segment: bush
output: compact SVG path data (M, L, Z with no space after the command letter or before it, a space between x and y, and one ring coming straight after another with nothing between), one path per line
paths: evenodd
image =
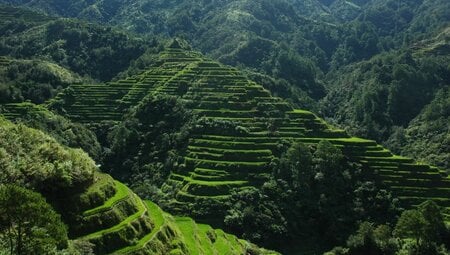
M82 150L66 148L60 145L53 139L39 131L31 129L20 124L15 125L5 120L0 120L0 164L4 170L0 174L0 183L14 183L28 187L32 187L42 191L52 191L77 187L83 187L89 184L93 181L93 175L97 168L93 160L88 157Z

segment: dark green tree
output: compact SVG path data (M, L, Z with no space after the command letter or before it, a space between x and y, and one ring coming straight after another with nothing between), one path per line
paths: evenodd
M359 229L357 231L355 235L351 235L347 241L347 245L350 249L350 254L363 254L372 255L381 254L380 250L375 241L374 232L375 232L375 228L374 224L368 222L364 222L359 225Z
M422 240L423 236L423 229L426 223L424 218L420 211L416 210L408 210L403 212L396 225L394 232L395 235L401 238L413 238L416 242L418 246Z
M314 176L312 165L312 155L310 149L305 145L301 143L294 143L281 158L280 161L280 165L277 169L276 176L288 182L290 186L296 189L301 189L304 191L310 187L311 181Z
M6 244L8 247L10 254L24 255L33 254L46 254L53 250L67 246L67 230L60 217L39 193L14 185L0 185L0 239L7 240Z
M442 214L439 207L435 202L430 200L426 202L419 207L419 211L420 211L425 221L423 228L423 238L425 242L430 243L440 243L444 240L446 233L446 228Z
M447 231L439 206L434 201L428 201L420 205L418 209L414 209L403 212L396 225L394 232L395 235L401 238L412 238L415 240L416 248L420 251L429 250L437 245L442 244L446 237Z
M231 203L231 207L228 211L224 221L226 226L235 233L239 233L244 238L254 242L263 243L268 247L273 247L277 245L277 243L285 239L287 232L287 223L278 206L264 193L255 188L249 188L233 194Z

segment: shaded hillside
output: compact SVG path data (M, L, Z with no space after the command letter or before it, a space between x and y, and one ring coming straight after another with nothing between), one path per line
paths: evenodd
M368 58L380 52L401 47L428 36L449 23L448 2L444 0L412 1L377 0L369 1L324 1L310 0L306 1L286 0L276 2L263 0L253 1L177 1L173 2L159 1L137 1L132 5L127 2L107 2L99 0L91 2L79 1L60 3L49 1L24 1L4 0L3 2L39 10L65 17L75 17L117 26L144 34L169 36L184 35L194 47L209 55L226 63L236 65L240 64L266 72L278 78L287 79L294 86L305 88L300 79L294 80L272 71L279 54L286 51L311 59L315 66L325 72L331 67L338 67L349 63ZM253 55L249 60L249 51ZM321 96L313 93L313 97ZM348 12L348 17L342 18Z
M387 247L391 254L425 248L445 250L448 232L441 217L450 222L449 178L445 170L424 164L423 160L435 162L441 168L447 166L447 90L450 74L448 64L448 31L450 3L446 0L300 1L293 0L185 1L11 1L6 2L64 17L74 17L102 23L97 25L61 18L52 18L25 10L3 6L3 17L14 20L4 22L0 50L11 56L0 57L0 67L12 74L0 88L1 102L19 102L30 98L35 104L51 98L44 106L78 124L73 125L60 118L54 122L42 120L43 116L56 116L31 104L15 103L3 104L2 111L10 118L34 111L45 113L32 116L43 130L50 129L55 137L66 143L88 134L83 127L75 138L65 139L64 134L84 125L94 131L103 149L98 163L105 172L126 183L141 197L155 202L162 208L178 215L186 215L233 233L241 238L287 253L320 253L337 245L348 245L347 254L358 254L358 244L371 252L370 245ZM139 244L139 248L154 224L153 220L144 217L150 210L137 199L126 200L130 206L109 224L106 220L99 220L105 227L91 235L81 222L80 235L97 243L101 253ZM197 231L202 237L187 238L189 243L213 241L219 232L196 226L190 219L178 218L180 231L191 237ZM182 40L175 40L165 49L154 39L147 46L144 36L134 36L104 24L151 36L181 36L209 57L195 51ZM58 74L67 72L96 78L99 82L63 82L64 77ZM176 244L177 252L213 252L212 248ZM41 60L18 65L15 72L12 59L18 57L37 58ZM343 129L335 128L311 112L312 109ZM434 219L438 230L431 232L428 219ZM415 224L412 229L396 230L406 223ZM122 195L127 192L116 184L113 189ZM412 236L418 229L429 236L423 237ZM124 226L121 222L135 221L141 212L138 223ZM418 156L417 161L397 154ZM132 242L129 238L133 233L140 241ZM81 141L70 146L86 146ZM389 145L392 152L378 144ZM374 226L383 227L379 234ZM414 245L407 238L416 238ZM48 85L39 83L51 79ZM238 66L242 71L226 65Z
M80 148L89 154L91 158L98 161L101 157L101 147L94 133L81 124L71 122L71 121L46 109L45 107L36 105L31 103L12 103L8 104L0 104L0 114L11 121L23 124L27 126L41 131L56 139L61 144L73 148Z
M13 58L26 59L41 59L55 63L81 76L87 76L99 80L106 81L128 68L130 62L144 53L147 48L155 46L156 42L145 42L142 38L128 34L113 28L91 24L81 21L49 17L38 13L16 8L0 5L0 32L1 36L0 43L0 55L7 55Z
M0 185L13 184L20 185L42 193L62 217L63 221L68 225L68 233L72 243L81 245L77 252L88 252L87 248L91 247L96 254L246 254L253 252L260 254L277 254L273 252L265 251L220 230L215 230L206 225L196 224L191 218L174 218L161 210L158 206L151 202L142 200L124 185L114 180L108 175L99 173L91 159L80 150L68 149L58 144L55 140L40 132L21 125L16 125L0 117L0 159L2 170L0 177ZM32 173L27 169L33 169ZM0 236L4 234L2 229Z
M121 1L106 5L104 1L59 3L44 1L4 1L13 4L23 6L66 17L75 17L93 20L146 34L168 36L181 35L189 40L195 48L224 63L248 68L275 78L273 86L266 86L273 93L288 99L299 107L318 111L319 107L314 102L331 92L325 88L349 86L338 81L345 79L347 69L354 68L344 66L363 60L367 60L379 54L393 49L403 51L408 47L435 35L449 24L449 2L444 0L410 1L376 0L370 1L262 1L210 1L201 3L193 1L164 2L158 1L147 2L138 0L134 6ZM348 111L366 111L350 99L354 96L348 95L341 104L348 106ZM389 136L390 129L381 127L384 136ZM330 80L322 76L331 70ZM381 107L394 108L383 101ZM354 97L360 97L356 88ZM382 141L372 134L370 138ZM377 81L377 86L382 85L384 81ZM341 115L334 112L327 116ZM422 109L414 109L416 115ZM421 103L422 107L431 100ZM344 123L337 116L335 120ZM340 17L348 12L348 17Z
M56 3L45 1L3 1L12 4L28 7L57 15L98 21L105 24L114 25L143 34L168 36L181 35L190 41L195 48L224 63L251 69L274 78L274 85L266 86L272 93L288 99L298 107L316 111L352 129L361 126L348 122L356 122L351 115L341 112L366 112L366 108L353 101L361 96L361 89L350 90L345 97L334 93L351 85L352 81L345 78L355 66L366 65L360 60L382 59L387 55L394 55L398 53L385 53L395 49L401 52L440 33L449 23L449 2L445 0L409 1L380 0L362 1L261 1L209 1L205 2L187 1L168 2L164 1L138 1L133 5L123 2L108 3L101 1L88 2L80 1L72 1L68 3ZM398 126L397 117L386 116L387 120L375 121L375 134L368 134L365 130L371 128L364 124L363 132L354 134L363 135L381 142L391 135L391 126ZM326 108L321 112L319 106L314 102L327 95L329 97L338 97L340 108L331 112ZM404 116L401 125L417 116L423 106L431 101L432 96L426 95L409 116ZM384 101L378 103L383 110L389 108L396 112L402 112L401 105ZM424 75L434 72L440 77L440 70L427 70L413 65L414 71ZM375 90L388 88L384 85L390 81L375 79ZM434 86L438 86L435 80L429 80ZM371 116L371 118L386 118L384 117ZM385 55L376 56L384 51ZM328 74L328 78L324 78L323 74ZM425 92L434 93L434 89Z
M430 104L426 106L422 112L414 119L412 120L406 128L396 128L387 142L387 145L400 153L419 159L425 162L430 162L448 171L450 170L450 132L448 123L450 123L449 115L450 103L450 96L448 87L437 92L436 96Z
M424 119L418 115L422 112L427 111L425 107L434 100L439 101L436 97L439 91L449 86L450 82L450 70L448 66L449 57L448 50L448 27L432 38L418 42L409 49L381 54L369 60L345 67L328 74L328 80L335 84L329 86L329 93L321 102L324 115L330 118L338 123L352 134L367 137L384 144L389 139L387 145L400 154L399 144L420 150L424 149L413 145L414 139L403 139L398 135L398 131L419 124L417 120L412 123L413 119ZM434 157L439 158L449 153L447 149L439 149L434 151L429 150L430 158ZM446 118L445 112L440 111L443 115L439 117L435 115L435 119ZM442 166L446 164L442 162L431 161ZM429 145L436 144L430 140ZM426 125L425 121L421 124Z
M43 103L57 94L61 90L71 84L75 83L88 82L87 78L83 78L67 69L51 62L43 60L35 60L15 59L8 57L3 57L3 61L0 67L0 102L3 103L22 102L28 100L37 103Z

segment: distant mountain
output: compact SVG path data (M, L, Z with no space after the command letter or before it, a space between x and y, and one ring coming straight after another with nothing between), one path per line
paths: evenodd
M0 32L1 36L0 43L0 55L21 59L40 59L52 62L80 75L88 78L105 81L111 79L119 73L127 69L131 61L139 57L150 47L155 46L156 42L150 39L144 42L143 38L109 27L91 24L82 21L58 18L45 15L24 9L0 5Z
M112 1L50 1L46 0L32 1L10 1L2 0L2 2L39 10L49 14L82 19L120 27L127 30L149 35L168 36L183 36L197 49L226 64L239 65L265 73L275 78L285 80L291 85L304 91L312 98L317 100L325 96L326 92L321 81L321 73L355 62L369 58L381 52L399 48L425 38L448 22L449 2L444 0L411 1L376 0L368 1L322 1L312 0L304 1L284 0L275 2L266 0L248 1L207 1L201 3L197 1ZM288 69L286 65L295 66L297 70L307 69L307 73L301 71L296 73L283 71ZM289 59L283 58L287 54L293 56ZM294 98L299 95L286 95Z

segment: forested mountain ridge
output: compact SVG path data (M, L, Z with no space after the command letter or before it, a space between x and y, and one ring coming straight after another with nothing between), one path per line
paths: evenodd
M242 238L287 254L319 254L338 245L330 254L446 254L450 233L445 223L449 218L449 177L445 171L449 166L449 83L450 79L448 31L450 2L441 0L394 1L390 0L332 1L321 0L191 1L1 1L22 7L0 6L0 23L0 114L15 122L41 130L64 145L85 150L103 171L124 182L141 198L150 199L166 210L178 215L186 215L233 233ZM89 222L74 228L65 215L72 208L55 208L69 227L69 233L99 230L75 247L106 254L120 248L125 253L137 247L165 253L186 254L259 253L247 243L184 217L167 218L154 204L119 198L133 192L104 174L94 174L94 199L96 203L112 195L99 210L111 209L114 217L68 215ZM45 178L55 168L67 185L72 180L63 173L71 168L67 161L57 159L67 154L59 151L42 166ZM24 164L6 164L12 158L0 148L0 165L14 175ZM167 228L150 247L142 248L162 220ZM0 192L23 194L35 201L43 199L15 187L8 187ZM31 155L48 154L51 149L36 150L29 145ZM30 161L25 152L14 158ZM58 217L48 212L57 227ZM144 216L135 221L139 211ZM1 122L10 129L13 124ZM39 230L33 238L41 238ZM172 35L184 38L171 40Z
M218 59L222 57L236 54L235 50L257 39L266 39L278 44L284 43L288 48L304 57L312 58L315 65L324 71L334 55L344 64L368 57L381 51L402 46L415 40L425 38L448 22L448 2L441 0L431 0L397 1L385 0L363 1L335 1L331 6L344 2L346 6L357 6L360 11L355 17L342 23L335 20L327 21L326 14L330 15L330 9L315 0L302 1L286 0L274 2L261 0L255 1L169 1L136 1L131 4L127 2L81 1L71 1L58 3L49 1L4 1L5 3L28 7L64 17L75 17L117 26L129 30L151 35L185 35L195 48ZM261 48L262 44L251 46L261 50L269 57L275 49ZM365 48L370 52L364 53L360 50ZM85 15L91 12L100 16ZM213 43L222 40L223 45ZM234 65L240 62L236 60L230 63ZM241 33L232 34L233 30ZM224 45L224 38L228 39ZM346 60L342 58L344 53Z
M362 60L367 68L376 68L376 62L388 55L399 55L440 34L448 27L450 14L450 3L445 0L424 0L402 1L384 0L362 1L259 1L156 1L112 2L96 1L92 2L72 1L55 3L47 1L3 1L7 3L22 6L65 17L75 17L112 25L147 35L172 36L176 35L185 37L195 48L224 63L242 67L275 78L270 82L260 82L273 93L288 99L298 107L312 110L325 117L331 118L354 135L362 135L388 145L387 141L396 127L407 128L408 122L417 116L424 106L430 103L437 90L431 88L412 112L416 115L407 117L401 123L391 120L389 116L382 121L373 120L355 121L353 116L343 118L342 106L336 109L327 108L328 101L345 100L340 103L350 112L371 112L366 104L354 103L352 98L360 97L360 89L354 89L356 95L334 99L336 87L350 85L340 83L339 80L346 82L345 76L352 67ZM384 90L393 89L386 82L378 81L376 86ZM424 62L420 61L409 67L418 72L429 72L417 66ZM443 85L433 84L436 80L429 80L433 87L445 85L446 78L441 76L438 82ZM359 87L365 87L366 81L351 81L347 83L354 83ZM390 94L393 101L402 102L401 95ZM381 107L388 108L387 102L380 102ZM445 57L441 57L441 65L445 63ZM402 60L394 58L391 64ZM324 103L316 103L324 97ZM369 132L363 130L380 129ZM353 132L361 128L362 132ZM403 61L397 64L408 64ZM411 83L408 88L415 87ZM263 78L259 81L268 81Z
M22 60L37 60L51 62L88 79L104 81L108 81L129 67L130 62L140 56L149 48L158 44L152 39L144 39L138 36L127 33L111 27L106 27L72 19L67 19L48 16L23 9L0 5L0 31L1 35L0 44L0 55L5 56L11 60L15 59ZM45 76L42 71L31 72L38 76ZM15 70L16 75L23 74L24 70ZM28 76L29 81L36 78ZM8 69L7 64L1 67ZM14 69L9 71L14 74ZM21 67L12 67L17 69Z
M349 137L345 132L332 128L308 111L293 110L291 106L279 98L271 97L268 91L249 81L236 70L206 59L201 54L178 48L180 43L176 42L157 56L152 67L138 75L106 84L92 85L72 85L48 105L76 121L88 124L95 128L100 123L118 123L107 136L110 150L104 161L104 171L110 171L115 176L129 182L134 189L144 196L153 198L166 208L177 213L188 213L202 220L231 230L251 240L285 250L277 245L279 238L297 238L306 227L298 221L299 217L323 226L325 231L331 231L329 224L337 231L350 232L352 219L344 217L357 210L355 217L363 219L368 217L378 222L384 213L395 213L393 206L410 206L431 199L445 207L447 202L448 177L436 168L414 163L411 159L395 156L372 141ZM308 197L285 196L286 201L305 200L302 208L308 208L309 213L291 212L293 205L280 203L276 195L278 190L288 189L299 195L308 192ZM303 158L302 164L311 165L311 172L294 173L292 166L297 150L310 155L311 159ZM269 217L270 225L237 224L246 217ZM322 212L326 208L345 219L341 225ZM239 215L246 208L254 208L256 215ZM316 195L329 199L329 203L322 202L315 206ZM329 194L327 180L332 182L336 190ZM337 242L335 235L326 235L327 242ZM346 203L343 208L337 209L335 203ZM319 179L312 178L314 174L324 175ZM352 192L362 192L358 199ZM366 202L376 198L376 205ZM388 190L401 200L393 199ZM266 216L267 209L275 216ZM307 175L313 179L301 180ZM380 207L372 212L371 206ZM336 198L334 192L343 194Z
M419 116L424 114L434 101L441 101L446 99L436 97L446 91L450 83L450 70L448 64L450 60L448 36L448 27L432 38L416 43L409 48L380 54L368 60L347 66L328 74L328 79L335 81L330 85L328 95L321 101L324 114L339 123L353 134L371 138L384 143L394 151L423 159L428 157L423 154L416 153L424 148L411 145L413 138L406 138L402 130L418 124L417 120L412 124L413 119L424 118ZM433 155L427 159L438 157L433 163L448 169L448 150L441 149L427 152ZM439 127L434 124L435 130L443 137L441 148L445 148L446 141L449 134L448 125L443 121ZM447 119L446 112L438 111L442 116L433 117ZM402 149L403 145L410 149ZM424 138L415 137L420 140Z

